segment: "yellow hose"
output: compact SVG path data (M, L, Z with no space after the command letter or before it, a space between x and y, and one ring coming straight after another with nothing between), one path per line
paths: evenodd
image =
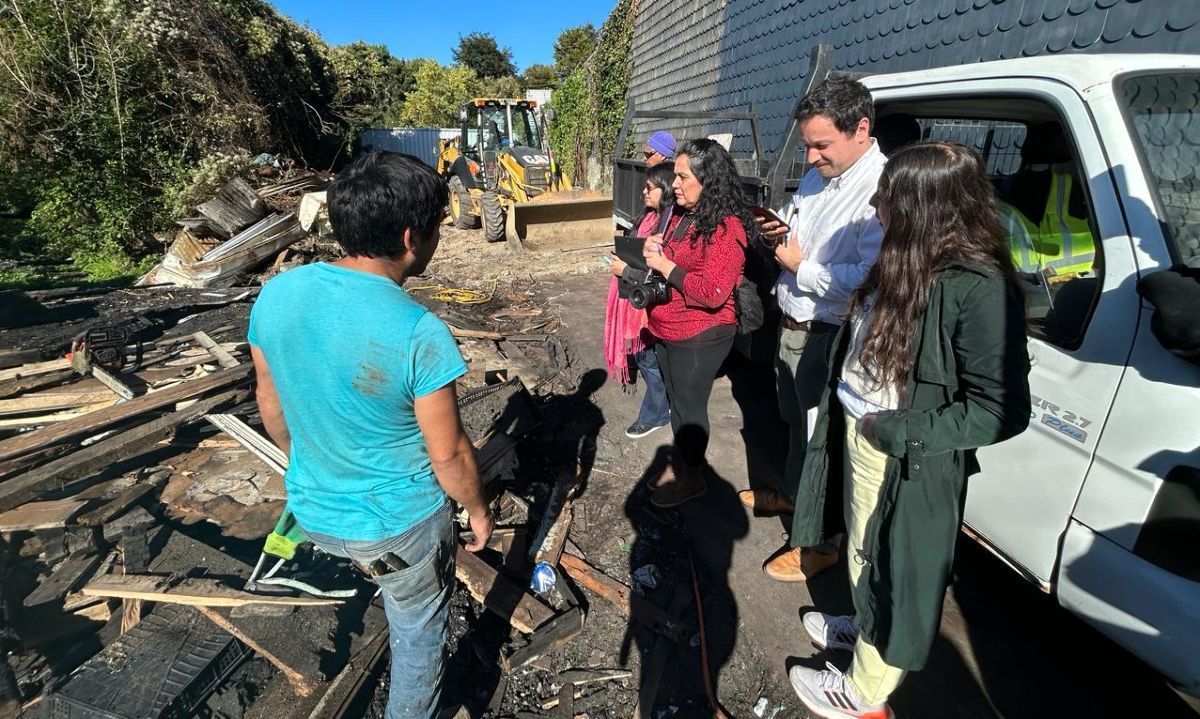
M496 283L493 283L492 293L487 294L474 290L447 287L443 285L425 285L406 288L411 292L430 291L433 299L450 303L467 305L482 304L490 301L495 290Z

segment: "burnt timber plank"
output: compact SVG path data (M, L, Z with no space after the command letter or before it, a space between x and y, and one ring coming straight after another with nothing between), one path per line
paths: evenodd
M189 407L140 425L102 440L0 483L0 511L11 509L35 498L43 492L61 488L71 480L103 468L134 455L170 435L181 425L198 420L208 413L240 401L248 394L247 388L226 392L198 402Z
M163 486L172 475L168 470L155 473L132 486L107 503L76 518L77 523L86 526L100 526L117 517L144 497Z
M81 511L86 502L78 499L70 498L31 503L0 513L0 532L10 532L62 528L76 514Z
M226 388L248 380L253 370L252 364L247 364L223 370L201 379L185 382L174 387L140 396L121 404L97 410L86 415L38 430L0 441L0 461L11 460L56 444L97 434L119 423L149 412L166 409L181 401L194 398L208 392Z
M66 560L32 592L24 600L24 607L34 607L60 599L88 580L96 570L104 556L102 552L73 555Z
M475 600L483 604L486 608L500 616L521 632L530 634L554 618L554 611L531 594L499 574L496 570L476 555L459 545L456 560L456 576L464 584Z

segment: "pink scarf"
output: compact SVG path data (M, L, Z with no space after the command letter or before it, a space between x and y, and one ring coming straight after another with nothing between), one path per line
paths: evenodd
M615 274L611 279L606 305L606 313L604 331L604 345L605 359L610 375L618 379L622 385L628 384L630 379L628 361L628 357L645 349L647 333L647 312L637 309L627 300L620 298L618 293L619 279ZM637 236L645 237L652 233L658 218L658 214L650 211L638 226Z

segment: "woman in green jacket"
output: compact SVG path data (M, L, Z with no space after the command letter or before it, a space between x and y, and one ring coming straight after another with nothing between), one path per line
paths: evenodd
M931 141L906 146L890 158L872 202L885 229L880 256L851 302L850 314L834 344L830 375L807 455L793 523L792 546L814 546L842 529L838 521L844 517L855 617L810 613L802 621L818 646L854 651L848 672L793 667L788 674L801 700L819 717L886 719L893 716L886 700L908 671L922 668L936 637L958 529L967 476L977 471L974 449L1010 438L1026 429L1030 413L1024 307L1007 240L1000 227L995 196L979 154L953 142Z

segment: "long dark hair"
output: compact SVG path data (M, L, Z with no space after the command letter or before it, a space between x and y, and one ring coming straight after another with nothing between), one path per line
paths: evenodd
M647 173L647 181L663 191L657 207L653 209L645 208L638 226L650 212L656 212L661 216L669 206L674 205L674 194L672 185L674 178L674 162L672 160L661 163L650 168Z
M956 142L924 141L904 146L889 158L873 201L886 226L879 257L852 298L850 313L860 310L868 296L873 294L874 311L859 359L876 381L903 390L915 359L918 326L926 310L937 273L948 264L961 264L993 270L1016 281L1009 243L999 221L996 198L980 155Z
M725 227L726 218L735 217L740 220L744 231L748 233L754 227L736 167L728 152L718 143L710 139L698 139L687 142L677 153L676 157L687 155L690 169L703 189L697 205L691 210L694 221L693 243L698 239L708 245L718 226Z

